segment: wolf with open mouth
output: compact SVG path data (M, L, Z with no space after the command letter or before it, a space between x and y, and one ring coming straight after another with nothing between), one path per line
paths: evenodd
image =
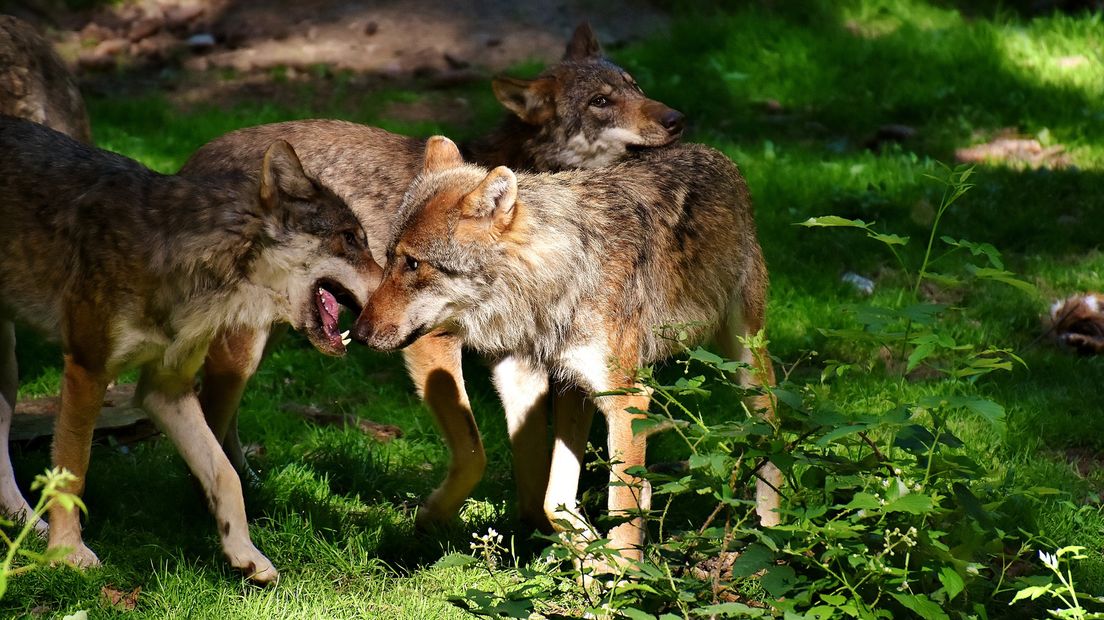
M174 443L205 491L228 560L255 581L267 584L279 576L273 565L250 541L239 477L204 419L193 382L216 335L286 323L299 330L324 354L343 355L348 339L337 330L341 304L357 312L380 280L380 269L372 259L365 230L344 201L304 172L295 151L283 140L268 146L257 176L232 171L204 177L160 176L128 158L88 146L38 124L0 115L0 265L0 377L15 378L14 322L23 324L60 341L64 354L61 403L55 429L53 461L78 476L68 491L81 493L87 473L92 431L108 384L124 369L140 368L136 399ZM82 541L78 512L56 505L50 512L49 546L72 548L69 559L82 567L99 563L96 556ZM14 379L3 395L9 410L15 397Z

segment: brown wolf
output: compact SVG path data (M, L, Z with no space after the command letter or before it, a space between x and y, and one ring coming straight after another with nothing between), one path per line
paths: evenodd
M531 81L496 79L495 93L512 114L496 132L468 147L476 161L549 171L567 166L594 167L626 154L628 149L668 144L680 137L683 115L644 96L629 74L604 58L592 30L585 23L575 31L562 61ZM250 169L264 144L282 138L294 145L305 167L346 201L364 224L376 260L382 264L403 193L421 168L425 142L346 122L315 120L287 122L244 129L226 135L199 149L183 167L181 174L208 174L225 168ZM421 526L451 519L484 473L485 457L480 435L471 412L461 370L461 344L448 333L431 333L403 351L415 387L431 409L450 450L447 477L417 514ZM268 329L220 335L211 348L205 365L201 399L206 417L239 471L247 471L236 430L236 412L247 381L259 364ZM542 407L535 407L532 416L510 419L522 513L536 525L548 527L542 507L548 473L547 424Z
M380 287L372 294L354 329L354 338L382 351L400 348L439 328L458 336L468 346L499 359L494 374L509 418L545 394L550 375L575 384L591 393L627 390L595 400L607 423L612 482L608 505L613 516L649 506L647 483L625 472L644 463L645 437L632 432L633 410L647 410L649 396L634 380L634 369L670 356L678 346L661 334L665 325L684 324L698 342L712 337L730 357L747 362L746 382L761 385L773 383L773 372L765 350L748 350L741 343L763 329L768 276L757 238L749 192L736 166L721 153L698 144L647 150L628 160L600 170L538 175L464 165L456 145L439 136L427 144L424 168L403 199ZM578 480L590 416L556 416L551 475L543 507L553 524L562 519L585 528L575 509ZM638 558L643 534L637 517L611 531L612 546ZM749 408L770 411L769 399L757 395Z
M1070 347L1082 355L1092 355L1104 353L1104 295L1097 293L1088 293L1081 295L1075 295L1063 300L1056 301L1051 307L1049 329L1060 344Z
M160 175L125 157L86 146L39 124L0 116L0 302L4 333L3 372L11 372L16 362L11 322L20 322L60 341L64 354L61 406L55 427L53 461L79 477L71 491L82 491L88 466L92 430L108 384L123 370L138 367L141 372L136 398L176 446L205 491L228 561L260 583L277 579L277 570L250 542L239 478L204 420L192 383L215 333L285 322L305 332L316 348L328 354L343 355L346 346L337 329L339 302L357 309L380 278L361 225L343 201L304 172L292 148L282 141L271 144L259 166L259 181L234 173L202 179ZM73 548L69 559L81 565L95 565L99 560L82 542L78 513L56 505L50 512L49 546Z
M48 41L39 35L32 26L14 17L0 14L0 113L44 124L85 143L91 143L88 119L82 98L71 75ZM0 512L24 519L35 519L37 531L44 534L47 530L46 522L34 517L34 512L23 497L16 483L8 449L8 437L18 384L18 379L15 366L10 364L0 376ZM14 337L8 326L0 335L0 346L6 351Z
M85 143L91 143L90 126L82 97L72 76L49 42L37 33L32 26L12 16L0 15L0 114L23 118L46 125Z

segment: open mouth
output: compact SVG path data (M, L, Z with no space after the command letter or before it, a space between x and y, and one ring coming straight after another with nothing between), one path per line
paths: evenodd
M314 284L313 314L316 324L307 332L313 344L321 351L333 355L342 355L351 341L348 330L341 332L339 326L339 320L342 307L348 308L357 316L360 312L360 306L355 296L339 283L326 279L321 279Z

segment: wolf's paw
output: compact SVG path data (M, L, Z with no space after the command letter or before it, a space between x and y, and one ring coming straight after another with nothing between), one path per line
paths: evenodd
M77 567L84 569L101 566L101 563L97 555L83 543L79 543L77 547L66 556L65 561Z
M239 570L249 579L255 583L261 585L275 584L279 579L279 574L271 561L250 544L248 549L235 553L227 552L228 560L233 567Z
M415 518L415 526L418 531L432 531L450 523L455 519L459 512L459 507L454 508L443 507L431 496L426 503L418 508Z

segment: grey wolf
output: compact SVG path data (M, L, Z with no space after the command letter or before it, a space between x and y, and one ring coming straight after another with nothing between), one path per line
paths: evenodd
M23 118L43 124L85 143L91 143L90 127L83 100L74 79L50 43L37 33L31 25L12 16L0 15L0 114Z
M1091 355L1104 353L1104 295L1097 293L1088 293L1072 296L1064 300L1058 300L1050 307L1050 323L1048 331L1052 333L1059 343L1069 347L1083 355Z
M30 24L11 16L0 15L0 114L23 118L46 125L85 143L91 143L89 124L83 100L73 78L48 41L38 34ZM16 483L8 449L8 439L18 383L15 366L10 364L0 376L0 511L24 519L35 519L37 531L44 534L47 529L46 523L37 517L22 495ZM6 349L15 337L8 326L0 335L0 345Z
M160 175L125 157L85 145L39 124L0 116L0 277L0 318L5 336L1 368L7 377L14 374L15 353L12 322L21 323L59 341L64 354L61 403L54 431L53 462L78 476L70 491L80 494L88 470L91 434L107 386L123 369L141 369L135 398L176 446L205 491L228 561L257 582L273 582L279 573L250 541L240 480L205 422L192 384L216 333L287 323L304 332L317 349L332 356L344 354L345 342L337 327L340 303L358 309L380 278L361 224L341 199L304 172L291 146L276 140L266 151L255 179L233 172L201 179ZM70 561L83 566L98 564L98 558L82 541L78 512L56 505L50 511L49 546L71 548Z
M496 96L512 113L494 133L467 146L478 162L542 171L571 167L596 167L629 154L630 149L664 145L677 140L683 127L682 114L645 97L629 74L604 58L592 30L585 23L575 31L562 61L531 81L500 78L494 82ZM281 138L294 145L305 167L346 201L364 225L376 260L382 265L403 194L421 167L426 142L343 121L309 120L259 126L232 132L202 147L186 163L180 174L209 174L225 169L252 169L264 145ZM407 368L419 395L424 399L440 427L451 455L447 476L418 512L418 523L423 526L452 519L483 474L486 460L480 434L472 414L461 369L461 345L453 335L434 331L404 350ZM236 430L237 409L248 380L261 360L269 329L219 334L208 353L200 396L207 419L240 472L249 472ZM542 506L548 475L547 423L543 406L534 405L532 415L509 419L523 516L539 527L548 527Z
M388 246L383 281L369 299L353 331L354 338L380 350L397 350L438 329L456 335L469 347L498 359L493 375L509 417L522 417L534 401L544 396L551 376L576 385L591 393L624 391L595 399L608 427L608 455L613 465L609 495L609 514L620 517L650 506L650 492L646 482L626 472L644 465L646 436L632 432L632 421L648 408L649 394L634 379L635 369L671 356L679 346L662 334L665 325L688 325L692 342L713 339L729 357L746 362L745 382L756 385L773 384L773 371L765 350L750 350L741 344L764 328L768 276L757 237L749 191L736 166L720 152L696 144L647 150L613 167L550 174L516 173L503 166L491 170L464 163L456 144L440 136L427 143L423 170L405 195ZM590 419L583 409L574 417L557 415L550 478L542 507L551 523L565 521L589 532L575 510L578 480ZM613 529L610 541L627 557L639 558L643 534L638 516ZM749 409L771 415L772 405L764 394L751 401ZM777 521L774 513L760 512L764 522Z

